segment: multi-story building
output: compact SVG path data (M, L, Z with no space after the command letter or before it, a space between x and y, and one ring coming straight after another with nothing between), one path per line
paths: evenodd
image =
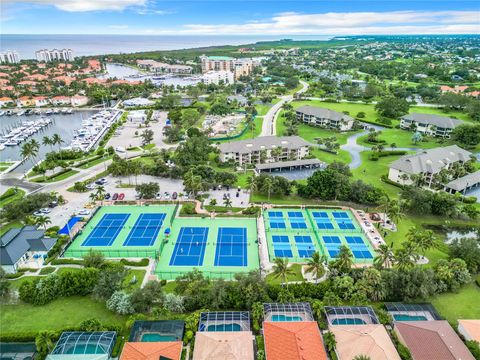
M188 74L192 73L193 68L191 66L178 64L171 64L158 62L154 60L137 60L137 65L141 68L146 69L157 74L171 73L172 74Z
M309 155L309 151L311 144L297 136L287 136L283 137L269 136L252 139L230 142L220 144L219 148L220 152L220 159L222 162L235 161L240 165L247 164L255 164L276 162L283 161L299 160L304 158Z
M390 180L403 185L411 185L413 182L412 175L421 175L429 188L434 180L434 176L444 169L450 169L454 163L464 163L470 160L472 154L456 145L441 147L432 149L424 150L412 155L406 155L393 162L390 166L388 177Z
M406 115L401 118L400 125L401 129L412 130L421 133L421 134L445 138L450 138L452 130L463 123L462 121L444 116L429 114L412 113Z
M19 63L20 59L19 60L19 55L16 51L12 51L8 50L4 52L0 52L0 63L8 63L12 64Z
M202 78L202 82L207 85L211 84L215 84L217 85L222 83L225 84L233 84L234 82L234 75L232 72L228 71L210 71L206 73L205 73Z
M247 76L251 74L254 68L258 63L253 60L249 58L242 58L236 59L231 57L221 56L206 56L204 55L200 57L201 63L202 73L206 73L212 71L228 71L234 73L235 79L239 79L242 76Z
M49 50L47 49L42 49L35 52L37 61L41 62L62 61L73 61L75 58L71 49L60 49L62 50L56 49Z
M327 128L334 129L341 131L346 131L351 129L354 123L354 119L347 115L329 109L310 106L302 106L296 109L296 116L298 121L305 123L309 125L318 126L323 128Z

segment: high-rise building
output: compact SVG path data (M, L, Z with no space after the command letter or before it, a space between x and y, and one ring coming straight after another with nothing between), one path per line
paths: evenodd
M239 79L242 76L247 76L251 74L254 68L258 64L249 58L242 58L236 59L231 57L221 56L206 56L204 55L200 57L202 69L202 73L206 73L210 71L228 71L234 73L235 79Z
M73 61L75 57L74 58L73 51L70 49L60 49L62 50L54 49L50 50L46 49L42 49L35 52L37 61L41 62L62 61Z
M8 50L4 52L0 52L0 63L9 63L14 64L20 62L19 55L16 51L12 51Z

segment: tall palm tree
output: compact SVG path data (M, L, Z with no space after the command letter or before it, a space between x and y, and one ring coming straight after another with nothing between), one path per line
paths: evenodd
M293 270L289 268L289 262L288 258L275 258L274 261L273 272L273 276L276 278L282 278L283 281L286 285L288 288L288 283L287 281L288 275L293 274Z
M352 252L348 246L344 245L341 245L337 256L337 260L335 262L336 265L339 270L345 273L348 273L353 265L353 256Z
M325 273L325 269L324 265L326 262L326 257L323 255L319 255L321 254L317 251L313 253L311 258L307 260L307 264L306 271L308 273L312 273L315 277L315 279L318 283L318 281Z
M52 139L48 136L44 136L42 140L42 144L45 145L46 145L50 146L50 149L53 150L52 148L53 144Z
M404 271L409 269L415 266L415 260L412 252L412 248L407 246L407 247L404 246L396 251L395 254L395 266L400 270Z
M224 197L223 202L224 206L227 207L232 207L232 202L230 198L228 197Z
M101 200L103 206L103 201L105 197L106 192L104 187L101 185L96 188L95 195L97 200Z
M52 139L52 145L58 145L59 155L60 153L60 157L62 160L61 149L61 144L64 143L64 142L60 135L56 133L52 135L51 141Z
M43 226L46 231L46 229L48 224L51 224L51 221L49 217L45 216L37 216L35 220L35 224L40 227L42 227Z
M417 248L422 252L423 259L424 257L425 259L426 252L430 249L435 248L437 244L436 240L437 240L432 230L428 230L421 232L417 238L416 243Z
M92 203L95 203L97 201L97 197L95 193L90 193L89 197Z
M38 352L42 354L47 354L52 351L54 346L54 342L53 340L55 336L54 332L48 331L42 331L40 332L39 332L35 339L35 341L36 347Z
M267 192L268 198L269 201L270 199L271 192L273 188L273 182L272 178L268 177L264 179L264 182L262 186L262 190L265 192Z
M378 266L379 267L390 268L394 262L394 255L392 247L386 244L382 244L374 251L376 251L378 255L374 258L374 264Z

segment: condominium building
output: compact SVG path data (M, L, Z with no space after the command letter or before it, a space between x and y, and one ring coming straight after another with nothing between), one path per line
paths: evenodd
M303 159L309 155L309 149L312 144L297 136L287 136L283 137L269 136L252 139L230 142L220 144L219 148L220 152L220 160L223 162L234 161L241 165L246 164L255 164L277 162L282 161Z
M71 49L60 49L62 50L56 49L49 50L47 49L42 49L35 52L37 61L41 62L62 61L73 61L75 58Z
M347 115L329 109L310 106L302 106L296 109L296 116L298 121L305 123L309 125L318 126L323 128L327 128L334 129L341 131L346 131L351 129L354 123L354 119Z
M0 52L0 63L8 63L12 64L19 63L20 59L19 58L19 54L15 51L14 51L6 50L8 51Z
M242 58L236 59L231 57L221 56L206 56L204 55L200 57L202 70L202 73L206 73L212 71L227 71L232 72L237 80L242 76L247 76L251 74L254 68L254 67L259 64L252 59L248 58Z
M434 176L444 169L450 169L454 163L464 163L470 160L472 153L461 148L456 145L441 147L432 149L424 150L412 155L406 155L393 162L390 166L388 177L390 180L403 185L410 185L414 182L411 178L412 175L422 175L427 185L430 187L434 179Z
M173 74L188 74L192 73L193 68L191 66L178 64L171 64L158 62L154 60L137 60L137 64L140 68L147 69L152 72L156 74L170 73Z
M445 138L450 138L452 130L463 123L462 121L444 116L429 114L412 113L406 115L401 118L400 125L401 129L412 130L421 133L421 134Z
M218 85L219 84L233 84L234 82L234 75L232 72L228 71L210 71L206 73L205 73L202 78L202 82L206 85L214 84Z

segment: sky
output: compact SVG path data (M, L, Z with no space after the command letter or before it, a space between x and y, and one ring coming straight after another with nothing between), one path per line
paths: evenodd
M124 34L147 35L358 35L383 34L480 34L480 1L476 0L417 0L323 0L289 1L269 0L265 1L249 0L217 0L211 1L153 0L0 0L0 34Z

